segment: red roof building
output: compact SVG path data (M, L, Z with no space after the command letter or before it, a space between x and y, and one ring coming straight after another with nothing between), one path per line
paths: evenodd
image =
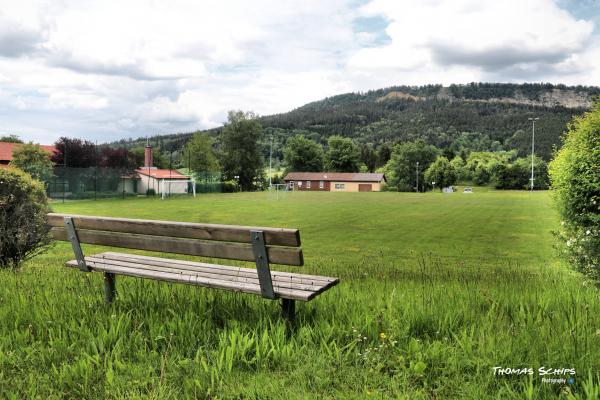
M0 142L0 165L8 165L13 158L13 151L23 144L18 143L6 142ZM51 155L57 152L57 150L54 146L44 145L39 145L40 147Z
M189 190L188 183L193 183L192 177L182 174L176 170L166 169L159 169L153 166L153 162L152 147L148 145L145 148L144 166L137 168L134 174L129 176L122 176L122 186L119 190L129 193L145 194L151 190L158 194L169 193L167 194L188 193Z
M328 172L289 172L284 179L290 190L311 191L332 191L355 192L363 192L380 191L386 182L384 173L350 173Z
M190 177L186 175L181 174L180 172L176 170L162 169L141 167L136 169L136 173L142 175L149 176L156 179L190 179Z

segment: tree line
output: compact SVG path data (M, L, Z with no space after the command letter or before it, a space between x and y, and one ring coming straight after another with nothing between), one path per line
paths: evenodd
M196 132L185 145L179 156L175 159L171 154L166 155L159 150L153 152L153 165L161 169L187 168L189 173L219 172L223 180L243 190L256 190L264 187L265 180L264 163L259 140L263 130L255 113L238 111L230 111L228 120L221 132L221 146L217 148L212 137L205 132ZM34 178L46 181L52 177L54 167L83 169L106 168L119 170L123 173L131 172L144 165L145 148L140 146L129 148L122 146L106 145L98 146L89 140L61 137L53 144L57 152L49 154L33 143L24 144L14 151L11 164L31 174ZM10 136L9 140L22 143L18 137Z
M436 187L441 189L459 182L471 182L478 185L492 185L498 189L524 189L530 186L531 157L518 157L517 151L469 151L464 149L455 155L447 149L440 149L421 140L396 144L392 148L384 147L385 151L377 152L367 146L360 146L351 139L338 136L333 136L329 138L326 150L317 142L301 134L290 137L283 151L286 172L317 172L321 171L340 172L366 172L373 171L386 173L388 190L407 191L425 191ZM533 161L534 169L534 189L546 189L548 185L547 163L540 157L535 156Z

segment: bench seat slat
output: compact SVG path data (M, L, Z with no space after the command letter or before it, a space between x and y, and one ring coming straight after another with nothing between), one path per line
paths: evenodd
M259 230L264 232L266 245L300 247L300 237L298 229L240 226L167 221L119 218L51 213L47 215L49 224L55 227L64 227L64 217L68 216L72 218L77 229L81 229L128 233L161 236L233 242L251 243L250 230Z
M125 248L208 257L247 261L255 261L252 245L244 243L208 241L193 239L178 238L102 231L87 230L77 228L77 234L80 242L83 243ZM303 265L302 249L295 247L289 247L267 246L267 252L270 263L298 266ZM68 240L66 228L52 227L52 233L55 240Z
M86 262L92 270L136 277L176 282L248 293L261 294L256 270L244 268L221 266L202 263L189 263L202 265L202 267L195 265L186 265L194 270L185 269L185 263L175 264L170 261L182 261L155 257L139 256L145 259L133 259L130 254L123 254L110 252L86 257ZM333 278L329 281L315 281L309 277L304 277L300 274L294 274L286 273L288 276L279 276L273 280L273 286L276 294L282 298L304 301L308 301L338 283L337 279ZM73 260L66 263L70 267L77 267L77 261ZM211 270L211 266L218 267ZM254 272L252 276L247 272ZM119 261L119 255L123 256ZM149 263L154 260L154 264ZM110 258L106 257L107 253Z
M249 268L229 266L193 261L147 256L129 253L109 252L104 252L99 254L93 255L93 257L99 257L105 259L124 260L152 265L172 267L183 269L188 269L192 271L208 268L212 271L216 269L222 270L224 274L229 274L249 276L257 276L256 268ZM272 270L271 274L274 280L280 277L287 279L300 279L299 283L314 282L317 284L323 284L338 281L338 278L316 275L302 274Z
M201 270L196 269L194 270L171 267L159 266L146 263L139 263L122 260L116 260L103 258L92 256L85 257L86 263L92 263L96 265L104 264L149 270L153 271L170 272L187 275L191 275L210 278L240 282L259 284L258 278L256 273L252 276L245 275L228 274L222 269L215 269L205 268ZM301 283L298 278L295 281L290 279L273 279L273 286L312 292L319 290L324 284L311 284L311 282Z

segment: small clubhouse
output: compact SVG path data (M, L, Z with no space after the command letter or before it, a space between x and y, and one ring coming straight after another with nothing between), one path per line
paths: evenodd
M383 173L349 173L327 172L290 172L285 176L284 180L289 190L308 191L329 191L352 192L365 192L380 191L387 181Z

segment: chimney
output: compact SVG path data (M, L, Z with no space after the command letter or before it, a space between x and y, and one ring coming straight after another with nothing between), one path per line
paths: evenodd
M145 147L144 167L148 168L152 168L153 166L152 146L147 143Z

